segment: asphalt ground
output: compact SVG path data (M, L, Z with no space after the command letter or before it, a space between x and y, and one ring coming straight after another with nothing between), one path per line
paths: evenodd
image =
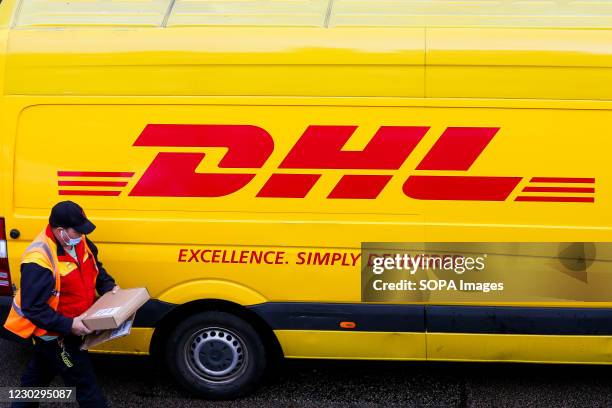
M91 353L99 383L112 407L168 408L177 407L299 407L315 408L334 407L602 407L612 406L612 366L507 364L407 362L335 361L327 360L287 360L271 373L256 392L239 400L229 401L207 401L194 398L180 388L156 362L145 356L122 356L95 354ZM0 339L0 386L18 386L20 376L31 354L31 350L25 346ZM42 403L40 407L76 406L77 404ZM51 385L63 386L59 376Z

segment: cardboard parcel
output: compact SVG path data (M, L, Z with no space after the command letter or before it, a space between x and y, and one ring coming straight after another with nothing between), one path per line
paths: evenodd
M130 331L137 310L149 300L150 296L146 288L131 288L129 289L119 289L116 293L108 292L98 299L86 312L87 316L82 320L85 326L94 332L86 336L80 348L85 350L102 343L110 340L128 335Z

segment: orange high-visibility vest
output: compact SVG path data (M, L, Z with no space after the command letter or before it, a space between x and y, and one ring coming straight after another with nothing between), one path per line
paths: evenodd
M53 239L49 238L43 230L28 247L22 257L21 263L36 263L52 271L53 277L55 281L55 286L47 302L54 311L57 311L60 293L60 280L58 272L57 246ZM32 335L41 336L45 335L48 331L38 327L25 317L21 309L21 289L19 289L15 295L13 301L12 306L4 326L8 330L24 338L30 338Z

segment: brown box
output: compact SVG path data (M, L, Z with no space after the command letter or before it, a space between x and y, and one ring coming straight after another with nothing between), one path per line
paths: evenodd
M110 329L106 330L96 331L86 336L85 337L80 347L81 350L87 350L97 345L113 339L121 337L126 336L130 333L133 322L135 314L128 318L122 325L115 329Z
M132 288L128 289L119 289L116 293L108 292L98 299L86 312L86 316L83 320L84 325L91 330L101 330L116 329L133 316L136 312L150 297L146 288Z

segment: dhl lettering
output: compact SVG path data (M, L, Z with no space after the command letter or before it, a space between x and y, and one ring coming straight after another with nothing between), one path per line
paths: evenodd
M394 170L399 169L430 128L427 127L393 126L382 126L362 151L347 151L341 150L356 130L358 126L309 126L280 165L278 169L363 169ZM345 175L328 196L328 198L375 199L391 179L391 175ZM291 174L293 175L274 174L258 193L257 197L302 198L307 194L317 181L319 175Z
M342 149L356 130L358 126L309 126L280 165L279 168L286 169L383 169L394 170L399 168L404 162L430 128L427 127L389 126L382 126L362 151L343 151Z
M304 132L255 195L259 198L305 198L324 175L320 170L341 172L339 180L327 195L327 199L376 199L386 187L430 129L425 126L381 126L362 150L343 149L358 128L357 126L330 126L310 125ZM228 149L218 164L218 169L242 169L242 171L203 173L195 172L205 158L205 152L159 152L127 195L145 197L223 197L239 191L253 181L258 171L266 164L274 149L273 137L265 130L253 125L223 125L151 124L146 126L133 145L139 147L169 147L223 148ZM416 166L415 171L426 174L409 174L401 188L406 197L421 200L506 201L524 178L519 176L471 176L466 174L501 129L495 127L447 127ZM514 200L518 202L537 202L594 203L595 179L586 177L549 176L531 177ZM113 182L92 180L58 180L61 195L120 195L121 190L66 189L66 186L103 186L124 187L128 182L122 181ZM58 171L58 177L103 177L104 172ZM540 183L566 183L569 187L549 186ZM119 172L116 177L130 177L134 172ZM555 193L562 196L531 195L535 193ZM363 174L365 170L376 170L376 174ZM444 175L430 174L444 170ZM199 258L184 254L191 259Z
M247 250L225 249L191 248L179 248L178 253L177 263L227 264L264 264L273 265L288 264L302 266L319 266L324 265L329 266L352 267L356 266L361 258L361 253L326 251L306 251L294 253L288 253L284 251L274 250Z
M147 125L133 146L176 147L224 147L229 149L219 164L219 168L261 168L273 151L274 144L270 135L260 127L245 125ZM169 197L216 197L225 196L237 191L245 186L255 177L255 173L245 173L233 174L221 173L201 174L194 171L205 157L205 153L180 153L160 152L128 195L130 196Z
M285 251L258 251L244 250L198 249L180 248L178 255L178 262L193 263L233 264L285 264Z
M522 179L521 177L481 177L459 176L410 176L403 186L404 193L409 197L424 200L468 200L491 201L504 201L510 194ZM446 170L467 171L484 150L500 128L448 127L416 168L418 170Z
M358 253L334 252L297 252L297 258L296 265L314 265L319 266L323 265L332 266L356 266L362 255Z

